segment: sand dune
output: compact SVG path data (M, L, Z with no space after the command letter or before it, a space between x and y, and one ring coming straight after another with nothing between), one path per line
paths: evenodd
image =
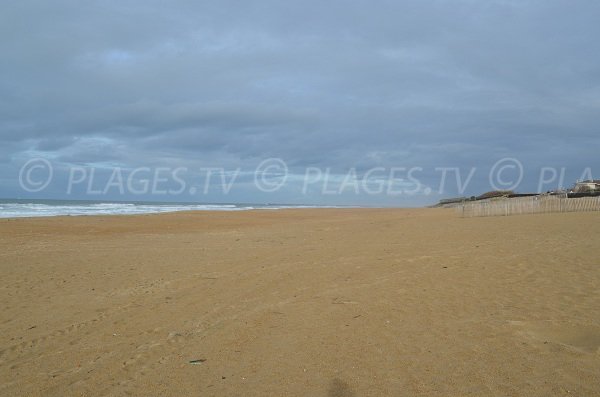
M379 396L496 396L600 395L600 213L578 213L459 219L452 210L432 209L422 210L313 209L307 210L178 213L161 215L0 220L1 323L0 346L0 395L64 396L69 395L108 396L266 396Z

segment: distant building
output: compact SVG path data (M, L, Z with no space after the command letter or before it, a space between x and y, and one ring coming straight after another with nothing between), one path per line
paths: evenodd
M589 193L600 192L600 180L589 180L585 181L581 181L577 182L571 191L574 193Z

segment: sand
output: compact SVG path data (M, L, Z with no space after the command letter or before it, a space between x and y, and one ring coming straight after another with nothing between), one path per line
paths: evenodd
M202 212L136 216L42 218L0 220L1 323L0 344L0 395L5 396L407 396L600 396L600 212L459 219L451 209L310 209L240 212Z

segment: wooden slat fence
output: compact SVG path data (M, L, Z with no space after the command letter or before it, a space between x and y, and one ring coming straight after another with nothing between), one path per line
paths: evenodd
M495 199L464 203L455 208L461 217L502 216L525 214L569 212L600 211L600 196L592 197L568 198L566 196L537 196L506 199L508 198Z

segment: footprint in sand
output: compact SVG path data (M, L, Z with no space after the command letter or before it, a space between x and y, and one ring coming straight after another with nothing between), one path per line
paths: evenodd
M570 347L583 352L600 354L600 327L592 325L562 322L542 321L529 322L523 321L511 321L512 325L519 327L519 333L539 341L554 343Z

